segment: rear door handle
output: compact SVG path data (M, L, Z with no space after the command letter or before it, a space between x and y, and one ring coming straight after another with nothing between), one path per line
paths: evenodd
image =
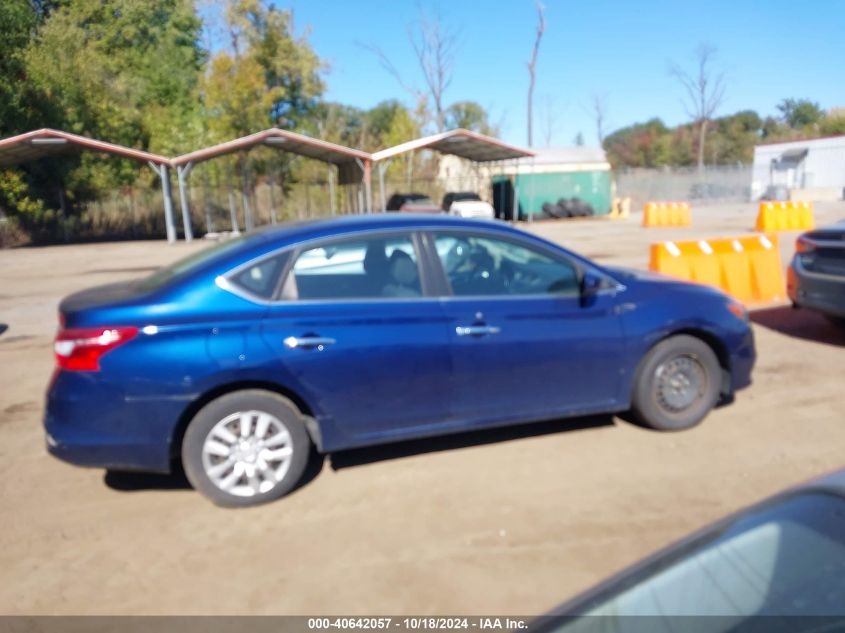
M321 351L325 347L336 343L336 340L333 338L317 336L305 336L301 337L289 336L283 340L283 344L290 349L294 349L298 348L307 349L316 348Z
M455 329L457 336L479 336L497 334L502 330L498 326L474 325L472 326L457 326Z

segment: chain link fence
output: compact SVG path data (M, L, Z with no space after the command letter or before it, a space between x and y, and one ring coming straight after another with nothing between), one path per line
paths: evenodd
M685 201L691 203L713 201L748 201L751 196L752 167L748 165L733 165L729 166L710 166L700 171L697 167L669 167L656 169L634 168L618 170L614 172L617 197L631 197L633 208L641 208L647 201Z

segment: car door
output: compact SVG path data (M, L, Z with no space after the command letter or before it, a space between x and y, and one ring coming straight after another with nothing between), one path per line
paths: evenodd
M426 281L421 272L418 238L412 232L368 234L331 239L303 245L292 254L280 290L280 300L270 305L261 330L265 341L276 353L276 363L270 370L283 385L290 381L315 404L324 430L324 446L326 450L376 442L445 421L449 414L449 339L438 298L426 295Z
M440 264L449 293L442 301L451 336L453 387L453 415L462 420L536 419L561 414L576 414L613 409L618 397L624 352L624 338L613 289L617 286L607 278L607 291L598 292L585 302L581 298L580 283L584 265L549 247L498 232L468 231L431 232L426 241Z

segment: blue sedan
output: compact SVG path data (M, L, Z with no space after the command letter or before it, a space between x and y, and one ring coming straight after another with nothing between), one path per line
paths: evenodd
M49 386L45 425L49 452L79 465L166 472L180 460L192 485L219 505L244 506L276 499L293 489L302 475L313 448L323 453L388 442L569 416L627 412L635 421L655 429L673 431L695 426L715 405L730 401L735 391L749 385L756 350L744 307L716 289L631 270L602 267L554 244L497 222L446 217L384 214L299 223L268 229L212 247L138 281L98 287L69 296L60 305L61 326L54 345L58 367Z

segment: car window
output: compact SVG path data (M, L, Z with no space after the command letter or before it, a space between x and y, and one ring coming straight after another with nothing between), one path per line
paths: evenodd
M360 239L331 242L306 250L299 254L285 283L284 297L288 299L311 300L390 298L403 298L418 297L422 295L417 253L410 235L392 237Z
M719 633L733 629L743 617L754 616L842 615L845 602L845 502L841 497L823 493L804 493L749 514L702 542L664 557L634 577L617 582L587 604L573 607L572 614L604 617L609 619L636 616L735 616L737 621L713 618L711 626L698 626L697 630ZM554 628L559 633L583 630L583 621L575 619Z
M454 295L460 296L507 295L577 295L579 291L579 278L577 269L573 264L527 245L492 237L456 233L434 235L435 247Z
M272 298L278 282L280 274L290 254L285 253L260 261L228 278L233 285L258 297L265 299Z

